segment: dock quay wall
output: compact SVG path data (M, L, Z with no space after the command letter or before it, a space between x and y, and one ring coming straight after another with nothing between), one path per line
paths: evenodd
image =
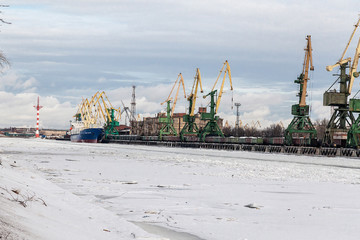
M185 142L163 141L154 141L132 140L123 140L113 139L108 142L118 144L160 146L166 147L187 148L212 149L220 150L237 151L261 152L266 153L277 153L297 155L314 155L334 157L360 157L360 149L344 148L318 147L289 146L263 145L238 144L222 143L215 143L193 142Z

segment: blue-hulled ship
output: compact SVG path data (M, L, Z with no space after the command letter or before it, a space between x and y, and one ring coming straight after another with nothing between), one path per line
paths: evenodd
M104 136L104 130L103 128L94 126L95 127L85 127L84 123L81 121L76 121L71 123L70 134L70 140L73 142L79 142L96 143L101 142Z

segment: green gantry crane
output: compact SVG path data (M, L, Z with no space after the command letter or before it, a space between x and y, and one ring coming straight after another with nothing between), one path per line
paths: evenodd
M224 85L226 76L228 73L230 84L230 89L233 90L231 75L230 67L228 61L226 60L223 65L217 78L211 91L211 92L204 96L205 99L208 96L210 96L210 112L208 113L201 113L201 120L203 120L207 121L207 123L202 131L201 130L200 137L201 141L205 141L206 136L209 135L213 135L217 136L224 137L224 135L218 125L217 121L220 117L216 116L220 103L223 92ZM217 94L217 90L215 90L216 85L223 71L224 71L224 74L222 82L216 102L215 101L216 96ZM224 70L225 67L225 72Z
M119 135L119 133L116 128L116 127L120 125L119 123L121 116L121 109L119 108L117 109L113 107L107 96L105 92L104 91L102 92L97 92L93 97L89 105L95 109L91 110L95 113L96 118L101 119L105 124L104 128L105 132L105 140L110 135Z
M345 54L360 23L360 17L352 33L344 51L339 61L335 64L326 67L327 71L332 71L334 68L339 66L340 70L340 74L338 78L324 94L324 106L334 106L334 111L327 126L323 142L324 145L344 146L348 145L357 147L358 138L355 133L359 131L358 123L355 123L353 112L360 112L358 107L360 104L358 99L350 99L351 110L349 107L348 100L348 96L350 96L355 77L358 77L357 68L359 56L359 50L360 38L357 46L353 62L351 65L351 57L344 59ZM340 84L340 91L335 90L330 90L338 81ZM349 69L349 74L345 73L347 69Z
M183 116L183 121L186 123L180 132L180 138L183 142L185 135L194 135L199 136L199 129L195 121L195 118L194 113L197 95L199 84L201 93L203 93L201 78L201 76L199 68L196 69L196 74L194 78L194 81L190 95L186 98L189 102L189 114Z
M317 134L316 130L311 121L309 115L309 105L306 104L307 88L307 83L309 79L309 68L312 72L314 69L312 61L312 54L311 37L309 34L306 38L307 42L307 45L305 49L305 56L303 66L303 70L299 77L294 82L300 85L298 94L299 98L299 103L292 105L292 110L291 112L294 117L291 123L290 123L285 131L285 144L290 145L294 144L293 139L295 135L298 137L305 137L305 145L310 145L316 140Z
M172 135L176 136L178 135L173 125L173 115L177 101L178 96L181 85L183 88L184 94L184 98L186 98L185 87L183 77L181 73L180 72L173 86L167 99L162 103L161 104L167 103L167 113L165 118L163 117L159 117L159 123L162 123L163 125L160 130L159 135L159 139L161 140L163 135ZM175 87L178 83L176 94L171 108L170 104L171 105L172 98L171 96Z
M115 111L117 111L113 108L110 108L106 110L109 112L110 117L108 118L107 119L105 127L105 134L106 138L109 134L115 135L119 135L119 133L117 129L115 128L118 127L120 125L115 116Z

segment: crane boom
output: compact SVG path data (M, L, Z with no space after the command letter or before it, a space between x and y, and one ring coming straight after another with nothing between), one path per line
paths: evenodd
M351 61L351 58L343 59L353 38L354 35L360 23L360 17L358 21L354 26L355 27L354 29L344 50L344 51L340 59L336 64L327 66L326 69L328 71L332 71L333 69L334 68L341 65Z
M226 60L223 65L217 78L212 89L213 92L221 75L225 67L225 69L224 74L222 82L219 93L216 103L215 115L217 113L220 103L223 92L224 85L226 76L228 73L230 84L230 90L233 90L232 82L231 73L230 67L228 61Z
M173 104L171 111L171 116L173 116L173 112L174 112L178 97L179 91L182 84L184 94L184 98L186 98L185 88L184 81L183 77L181 73L180 72L173 86L167 99L162 103L160 104L164 104L164 103L172 100L172 98L171 96L176 85L178 84L176 94L174 99Z
M338 61L340 62L342 61L349 46L351 42L356 31L358 26L359 26L360 21L360 17L358 21L354 26L355 26L355 27L352 33L348 42L344 51L340 60Z
M347 64L346 63L351 61L351 60L350 56L349 58L342 60L333 65L330 65L326 66L326 70L328 71L332 71L333 69L334 68L343 64Z
M349 76L350 74L350 79L348 87L348 93L351 94L351 92L355 76L356 77L358 77L359 76L355 74L357 70L360 54L360 38L359 38L357 46L355 53L354 58L352 65L350 69Z
M99 109L102 115L103 119L106 119L105 113L109 119L110 117L110 115L106 109L108 108L108 107L105 101L104 100L103 95L107 96L105 94L105 92L100 92L102 93L96 92L98 93L94 96L94 100L95 100L93 104L95 106L102 103L104 106L104 111L102 108L98 108L98 111Z
M305 55L303 67L303 84L300 102L299 105L301 107L305 107L306 105L306 97L307 85L308 77L309 65L312 72L314 69L312 61L312 54L311 37L309 34L306 38L307 42L307 46L305 49Z
M96 119L93 115L93 114L90 103L87 98L85 99L83 99L81 103L75 116L79 114L81 116L80 118L82 122L83 122L85 127L89 127L94 124L96 124Z
M90 103L95 109L99 116L105 122L119 121L121 118L121 111L120 107L117 109L114 108L108 98L105 92L103 90L101 93L97 92L93 97ZM117 113L117 118L116 116L114 120L112 116L112 111L118 112Z
M198 87L200 84L200 90L202 94L203 92L202 84L201 80L201 76L199 68L197 68L195 78L194 76L194 81L191 93L188 98L189 101L192 100L192 104L191 109L189 114L190 116L194 116L195 105L197 96ZM194 88L195 86L195 90Z
M349 71L349 75L350 79L347 88L346 92L350 95L351 93L354 80L354 78L358 76L356 72L359 59L360 49L360 38L359 40L356 49L354 59ZM353 26L355 27L352 33L343 53L340 59L336 64L327 66L326 69L328 71L332 71L335 67L351 62L351 58L343 59L353 38L356 31L360 23L360 18L359 18L357 23Z

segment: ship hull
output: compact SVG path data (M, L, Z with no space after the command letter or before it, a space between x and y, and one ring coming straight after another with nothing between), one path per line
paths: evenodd
M75 134L71 134L70 139L73 142L81 142L92 143L96 143L100 142L104 134L104 130L101 128L88 128L90 129L85 129L80 131L80 132Z

